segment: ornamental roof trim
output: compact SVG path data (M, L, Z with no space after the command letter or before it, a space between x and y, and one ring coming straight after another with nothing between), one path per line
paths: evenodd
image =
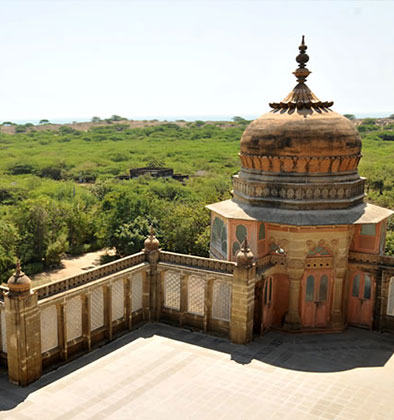
M218 203L207 205L206 208L228 219L234 219L256 221L260 221L296 226L317 226L344 225L378 223L392 215L394 211L368 203L363 203L348 209L320 210L311 210L295 211L291 209L284 209L272 207L261 207L238 203L230 199Z

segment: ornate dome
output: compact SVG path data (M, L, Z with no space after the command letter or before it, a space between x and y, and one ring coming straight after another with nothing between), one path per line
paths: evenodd
M241 137L240 155L243 167L267 172L304 173L335 173L352 171L356 170L361 154L361 140L356 129L351 121L335 112L325 108L321 109L303 109L273 111L263 115L249 125Z
M19 259L18 259L15 272L9 279L7 283L9 290L11 294L20 295L25 295L30 293L31 285L32 284L31 280L25 273L21 271L21 267Z
M253 205L311 209L318 208L347 208L362 202L364 195L364 180L359 177L357 168L361 155L361 139L356 129L351 121L330 109L334 102L322 102L315 96L305 83L307 77L311 72L304 66L309 61L303 36L299 54L296 59L300 67L293 73L297 78L298 83L293 90L282 102L270 104L272 111L259 117L247 127L241 139L240 152L242 167L240 174L234 177L234 197L236 201L246 202Z

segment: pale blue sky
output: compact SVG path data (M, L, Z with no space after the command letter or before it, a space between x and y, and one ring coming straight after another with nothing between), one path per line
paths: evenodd
M312 72L307 84L321 100L334 100L334 110L344 113L394 113L394 1L305 1L159 1L36 1L0 1L0 120L79 119L117 114L130 118L225 115L259 115L269 110L268 102L282 100L296 83L291 73L296 67L295 59L301 35L305 33L310 59L308 66Z

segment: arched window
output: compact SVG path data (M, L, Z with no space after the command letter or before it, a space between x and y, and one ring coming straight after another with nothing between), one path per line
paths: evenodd
M243 242L247 236L247 229L244 225L240 224L236 227L236 229L235 233L236 239L232 245L232 253L234 257L235 257L237 253L241 248L241 246Z
M239 243L242 244L247 235L247 228L243 225L241 224L236 227L236 237Z
M265 227L264 223L260 223L258 236L258 240L262 240L265 239Z
M323 275L321 278L320 282L319 299L320 302L324 302L327 300L328 288L328 277L327 275Z
M391 277L388 290L388 294L387 311L387 315L394 316L394 277Z
M310 275L307 277L306 286L306 293L305 300L308 301L313 301L314 299L314 276Z
M225 225L223 220L218 217L215 217L213 221L212 228L212 232L211 236L212 240L212 246L219 251L226 257L227 255L227 228Z
M360 276L358 273L354 278L353 282L352 295L353 297L357 297L359 296L360 284Z
M370 299L371 297L371 277L367 274L365 274L364 277L364 299Z

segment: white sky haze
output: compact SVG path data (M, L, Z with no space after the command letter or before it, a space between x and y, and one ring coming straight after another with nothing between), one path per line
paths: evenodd
M334 110L344 113L394 114L394 1L363 2L359 1L200 1L56 1L0 1L0 46L1 50L0 81L0 121L35 120L88 119L96 115L103 118L116 114L129 118L204 116L227 115L256 116L268 111L268 102L282 100L295 84L294 72L301 35L305 33L310 59L307 67L312 71L307 84L321 100L334 100Z

